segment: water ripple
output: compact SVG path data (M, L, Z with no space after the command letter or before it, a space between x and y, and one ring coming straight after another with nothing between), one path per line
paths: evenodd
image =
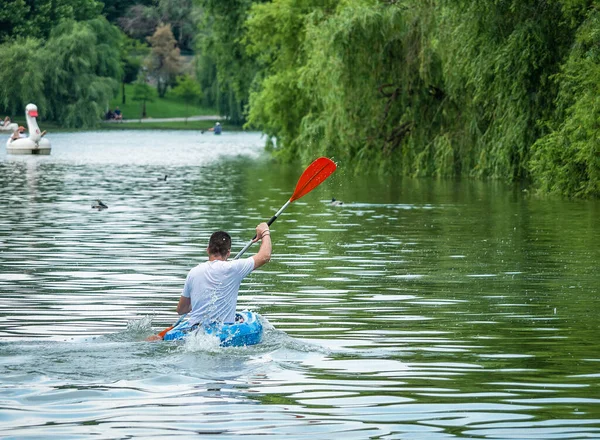
M272 226L273 261L247 278L240 289L239 308L259 312L266 330L263 344L245 348L224 348L202 334L178 344L147 343L144 338L174 323L176 305L188 269L204 259L208 236L218 228L231 232L235 253L253 236L256 223L269 219L289 198L302 169L274 162L263 154L264 137L256 133L225 133L221 137L193 132L124 131L52 134L53 154L47 157L8 156L0 150L0 346L0 424L5 438L133 438L217 436L351 438L600 438L598 386L599 334L597 202L543 201L526 198L494 183L430 181L348 176L344 162L327 182L289 207ZM110 207L100 211L91 208L98 198ZM341 206L329 206L332 195L346 202Z

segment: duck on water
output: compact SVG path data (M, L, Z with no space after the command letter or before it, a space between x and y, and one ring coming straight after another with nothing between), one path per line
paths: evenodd
M101 201L102 200L98 200L93 204L92 205L92 209L96 209L100 211L101 210L108 209L108 206Z

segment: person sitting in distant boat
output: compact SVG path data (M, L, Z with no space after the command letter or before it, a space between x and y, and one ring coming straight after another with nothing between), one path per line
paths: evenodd
M101 210L106 209L109 207L100 200L97 200L95 204L92 205L92 208L95 209Z
M11 130L10 129L9 125L11 124L10 118L11 117L7 116L3 119L5 120L0 120L0 130L7 131ZM12 140L12 137L11 138Z
M28 138L28 136L25 132L25 127L23 126L19 126L17 130L13 133L10 138L11 142L15 140L24 138ZM40 137L43 137L47 133L45 129L40 135Z
M335 199L336 198L332 198L331 205L334 206L339 206L343 205L343 202Z
M222 130L221 124L218 122L217 122L214 127L209 128L208 131L212 131L217 135L221 134Z
M28 137L26 133L25 135L25 127L23 126L19 126L17 130L13 134L10 138L11 141L18 140L16 139L26 138Z

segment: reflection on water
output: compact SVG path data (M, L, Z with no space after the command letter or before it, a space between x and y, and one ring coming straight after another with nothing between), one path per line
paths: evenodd
M256 133L204 135L193 132L125 132L54 134L51 157L0 156L0 427L7 438L79 438L92 434L104 438L208 435L337 438L600 438L600 345L598 341L600 235L598 229L599 203L536 199L497 184L358 178L345 174L343 162L327 182L294 204L273 225L274 256L271 263L244 280L238 306L259 312L268 330L263 343L255 347L222 349L205 336L177 344L144 343L144 337L176 320L174 310L187 270L203 259L207 239L216 228L231 231L236 252L252 236L255 224L268 219L291 195L302 169L273 163L262 151L263 139ZM110 207L102 212L90 208L98 198ZM332 196L344 201L343 206L330 206Z

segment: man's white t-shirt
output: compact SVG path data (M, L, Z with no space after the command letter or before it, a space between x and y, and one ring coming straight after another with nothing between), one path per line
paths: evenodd
M242 281L254 268L254 259L251 257L241 260L224 261L218 260L204 262L191 269L187 276L182 295L191 299L191 311L189 321L191 325L198 323L207 324L214 322L231 323L235 322L235 310L239 288Z

